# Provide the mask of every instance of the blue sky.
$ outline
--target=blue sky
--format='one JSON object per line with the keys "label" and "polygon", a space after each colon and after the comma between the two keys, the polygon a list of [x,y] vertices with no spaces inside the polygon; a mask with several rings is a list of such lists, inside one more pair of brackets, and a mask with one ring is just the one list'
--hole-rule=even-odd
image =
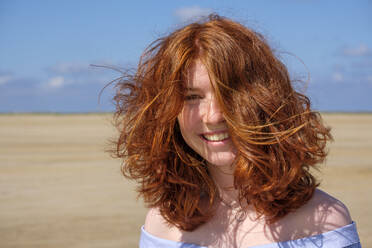
{"label": "blue sky", "polygon": [[89,112],[112,111],[114,107],[110,100],[115,90],[110,86],[104,90],[98,104],[98,96],[101,89],[111,80],[121,76],[116,71],[89,66],[93,64],[123,68],[135,67],[144,48],[155,39],[168,33],[194,17],[214,12],[241,22],[263,34],[280,57],[287,65],[294,79],[307,80],[310,74],[310,80],[304,84],[296,83],[296,87],[306,92],[312,100],[314,108],[323,111],[372,111],[372,0],[353,1],[301,0],[252,0],[196,1],[192,0],[168,1],[116,1],[74,0],[56,1],[0,0],[0,112]]}

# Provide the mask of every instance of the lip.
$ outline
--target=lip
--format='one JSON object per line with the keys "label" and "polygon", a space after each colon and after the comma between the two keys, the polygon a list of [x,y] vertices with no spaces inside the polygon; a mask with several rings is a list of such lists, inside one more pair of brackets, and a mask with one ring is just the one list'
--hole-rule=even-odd
{"label": "lip", "polygon": [[205,138],[205,135],[214,135],[224,133],[228,133],[228,130],[217,130],[219,131],[204,132],[200,134],[199,135],[200,138],[205,142],[211,144],[223,144],[227,143],[230,139],[230,136],[229,136],[226,138],[225,139],[216,141],[208,140]]}

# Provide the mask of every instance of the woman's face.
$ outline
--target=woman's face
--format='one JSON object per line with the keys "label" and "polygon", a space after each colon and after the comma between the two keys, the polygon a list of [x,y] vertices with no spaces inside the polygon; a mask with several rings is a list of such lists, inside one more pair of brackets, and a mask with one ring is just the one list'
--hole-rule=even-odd
{"label": "woman's face", "polygon": [[188,73],[186,98],[183,109],[178,117],[179,126],[183,137],[186,143],[209,163],[218,166],[231,165],[235,157],[235,150],[228,131],[226,123],[215,96],[206,68],[200,61],[196,61]]}

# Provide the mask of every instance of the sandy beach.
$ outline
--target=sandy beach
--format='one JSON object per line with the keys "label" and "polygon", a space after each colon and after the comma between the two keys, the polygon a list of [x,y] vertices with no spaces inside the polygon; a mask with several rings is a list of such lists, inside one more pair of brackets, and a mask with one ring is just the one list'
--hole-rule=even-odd
{"label": "sandy beach", "polygon": [[[61,247],[81,248],[86,247],[138,247],[140,228],[143,223],[146,210],[141,199],[136,200],[135,185],[122,176],[120,170],[120,161],[111,158],[109,154],[104,152],[109,146],[109,138],[113,136],[115,131],[111,124],[111,114],[1,114],[0,119],[0,247],[6,248],[15,247],[36,247],[40,248]],[[363,247],[372,247],[372,238],[369,234],[372,230],[372,200],[370,192],[372,188],[372,114],[323,114],[326,123],[331,126],[335,141],[329,145],[330,153],[326,163],[321,165],[317,177],[321,179],[321,188],[343,201],[349,208],[352,218],[356,222]]]}

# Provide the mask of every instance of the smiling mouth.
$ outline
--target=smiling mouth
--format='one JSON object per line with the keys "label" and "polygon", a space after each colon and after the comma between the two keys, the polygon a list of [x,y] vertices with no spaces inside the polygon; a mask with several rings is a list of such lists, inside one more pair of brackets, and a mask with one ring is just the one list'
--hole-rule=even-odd
{"label": "smiling mouth", "polygon": [[223,133],[207,134],[203,134],[201,135],[203,139],[204,139],[211,142],[218,142],[223,141],[229,139],[230,136],[229,135],[227,132],[221,132]]}

